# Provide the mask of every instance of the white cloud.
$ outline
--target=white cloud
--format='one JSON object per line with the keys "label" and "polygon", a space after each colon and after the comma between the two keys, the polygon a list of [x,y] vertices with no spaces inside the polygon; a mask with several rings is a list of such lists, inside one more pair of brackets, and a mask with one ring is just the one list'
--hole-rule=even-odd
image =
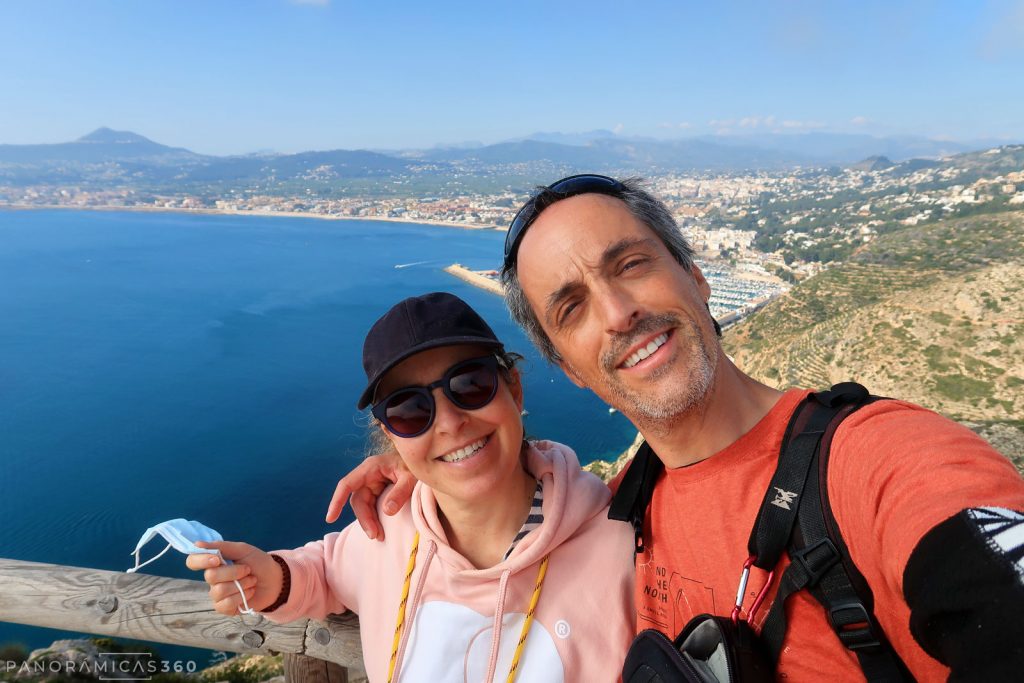
{"label": "white cloud", "polygon": [[616,134],[620,134],[624,129],[624,124],[620,123],[618,123],[612,128],[612,132]]}
{"label": "white cloud", "polygon": [[773,116],[760,117],[762,116],[748,116],[740,119],[738,123],[739,127],[744,128],[758,128],[763,127],[770,128],[776,126],[776,118]]}
{"label": "white cloud", "polygon": [[864,116],[854,116],[850,121],[851,124],[857,126],[863,126],[868,124],[872,121]]}
{"label": "white cloud", "polygon": [[798,130],[817,129],[824,128],[825,124],[822,122],[816,121],[784,120],[780,124],[783,129]]}

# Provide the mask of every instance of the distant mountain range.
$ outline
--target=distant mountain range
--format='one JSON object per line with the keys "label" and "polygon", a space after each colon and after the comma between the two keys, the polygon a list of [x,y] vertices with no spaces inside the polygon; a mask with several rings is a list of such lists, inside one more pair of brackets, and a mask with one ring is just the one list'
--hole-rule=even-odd
{"label": "distant mountain range", "polygon": [[[324,189],[356,180],[436,182],[465,175],[487,178],[519,190],[560,174],[589,170],[608,173],[653,175],[676,172],[719,172],[850,165],[872,157],[884,157],[883,165],[918,157],[939,157],[985,146],[910,137],[879,138],[866,135],[822,133],[707,136],[668,140],[621,137],[606,129],[577,134],[539,133],[520,139],[490,145],[392,151],[342,150],[218,157],[163,145],[131,132],[101,128],[73,142],[29,145],[0,145],[0,184],[19,185],[73,183],[98,186],[122,184],[152,188],[173,185],[188,190],[216,186],[272,188],[297,183]],[[870,159],[867,168],[878,160]]]}
{"label": "distant mountain range", "polygon": [[54,144],[17,145],[0,144],[0,162],[19,164],[29,164],[59,162],[99,163],[116,160],[137,160],[142,159],[174,161],[204,158],[184,148],[174,148],[157,143],[135,133],[124,131],[115,131],[108,128],[100,128],[74,141]]}

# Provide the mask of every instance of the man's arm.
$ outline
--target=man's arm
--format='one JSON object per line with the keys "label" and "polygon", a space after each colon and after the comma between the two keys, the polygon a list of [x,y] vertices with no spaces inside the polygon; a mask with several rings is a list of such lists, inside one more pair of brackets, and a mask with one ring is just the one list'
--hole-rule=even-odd
{"label": "man's arm", "polygon": [[[896,401],[880,401],[861,409],[840,426],[833,441],[828,473],[828,488],[832,509],[852,558],[874,592],[876,615],[894,646],[916,677],[928,679],[946,675],[936,661],[949,668],[950,680],[1005,680],[1007,670],[1024,671],[1024,586],[1019,553],[1001,551],[990,530],[1010,549],[1023,544],[1007,542],[1024,531],[1020,516],[1024,506],[1024,483],[1010,462],[971,431],[928,410]],[[980,512],[998,508],[1000,513]]]}
{"label": "man's arm", "polygon": [[405,466],[396,451],[388,452],[368,457],[338,482],[327,511],[326,521],[331,524],[338,519],[346,501],[350,501],[357,520],[368,538],[384,541],[384,535],[376,507],[377,499],[389,484],[394,484],[385,496],[383,507],[386,515],[396,515],[408,502],[417,481]]}
{"label": "man's arm", "polygon": [[988,507],[963,510],[936,526],[923,537],[912,553],[903,576],[903,593],[910,610],[910,628],[914,637],[927,653],[951,668],[950,680],[1014,680],[1024,675],[1024,518],[1021,512],[1004,508]]}

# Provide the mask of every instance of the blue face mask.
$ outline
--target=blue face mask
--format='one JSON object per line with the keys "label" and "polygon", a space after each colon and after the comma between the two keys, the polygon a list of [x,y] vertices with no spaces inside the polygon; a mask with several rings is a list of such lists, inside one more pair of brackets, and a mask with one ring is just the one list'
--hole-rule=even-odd
{"label": "blue face mask", "polygon": [[[231,565],[231,561],[223,557],[219,550],[202,548],[195,545],[196,541],[214,542],[224,540],[220,533],[196,521],[190,521],[180,518],[163,522],[146,530],[140,539],[132,553],[135,557],[135,566],[127,570],[128,573],[134,573],[144,566],[157,560],[173,547],[183,554],[207,554],[218,555],[224,564]],[[168,543],[167,547],[155,556],[140,564],[140,552],[143,546],[158,535],[162,536]],[[239,608],[240,613],[252,615],[256,613],[249,607],[240,583],[236,580],[234,582],[242,598],[244,608]]]}

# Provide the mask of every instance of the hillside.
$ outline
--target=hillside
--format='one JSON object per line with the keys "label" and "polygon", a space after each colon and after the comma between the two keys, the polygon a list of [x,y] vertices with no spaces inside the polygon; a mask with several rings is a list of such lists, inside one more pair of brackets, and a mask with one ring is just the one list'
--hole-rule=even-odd
{"label": "hillside", "polygon": [[895,396],[916,402],[971,425],[1009,455],[1024,455],[1024,241],[1024,210],[939,221],[886,234],[854,254],[851,259],[797,285],[790,293],[727,332],[725,346],[741,368],[770,385],[819,387],[854,378],[877,394]]}

